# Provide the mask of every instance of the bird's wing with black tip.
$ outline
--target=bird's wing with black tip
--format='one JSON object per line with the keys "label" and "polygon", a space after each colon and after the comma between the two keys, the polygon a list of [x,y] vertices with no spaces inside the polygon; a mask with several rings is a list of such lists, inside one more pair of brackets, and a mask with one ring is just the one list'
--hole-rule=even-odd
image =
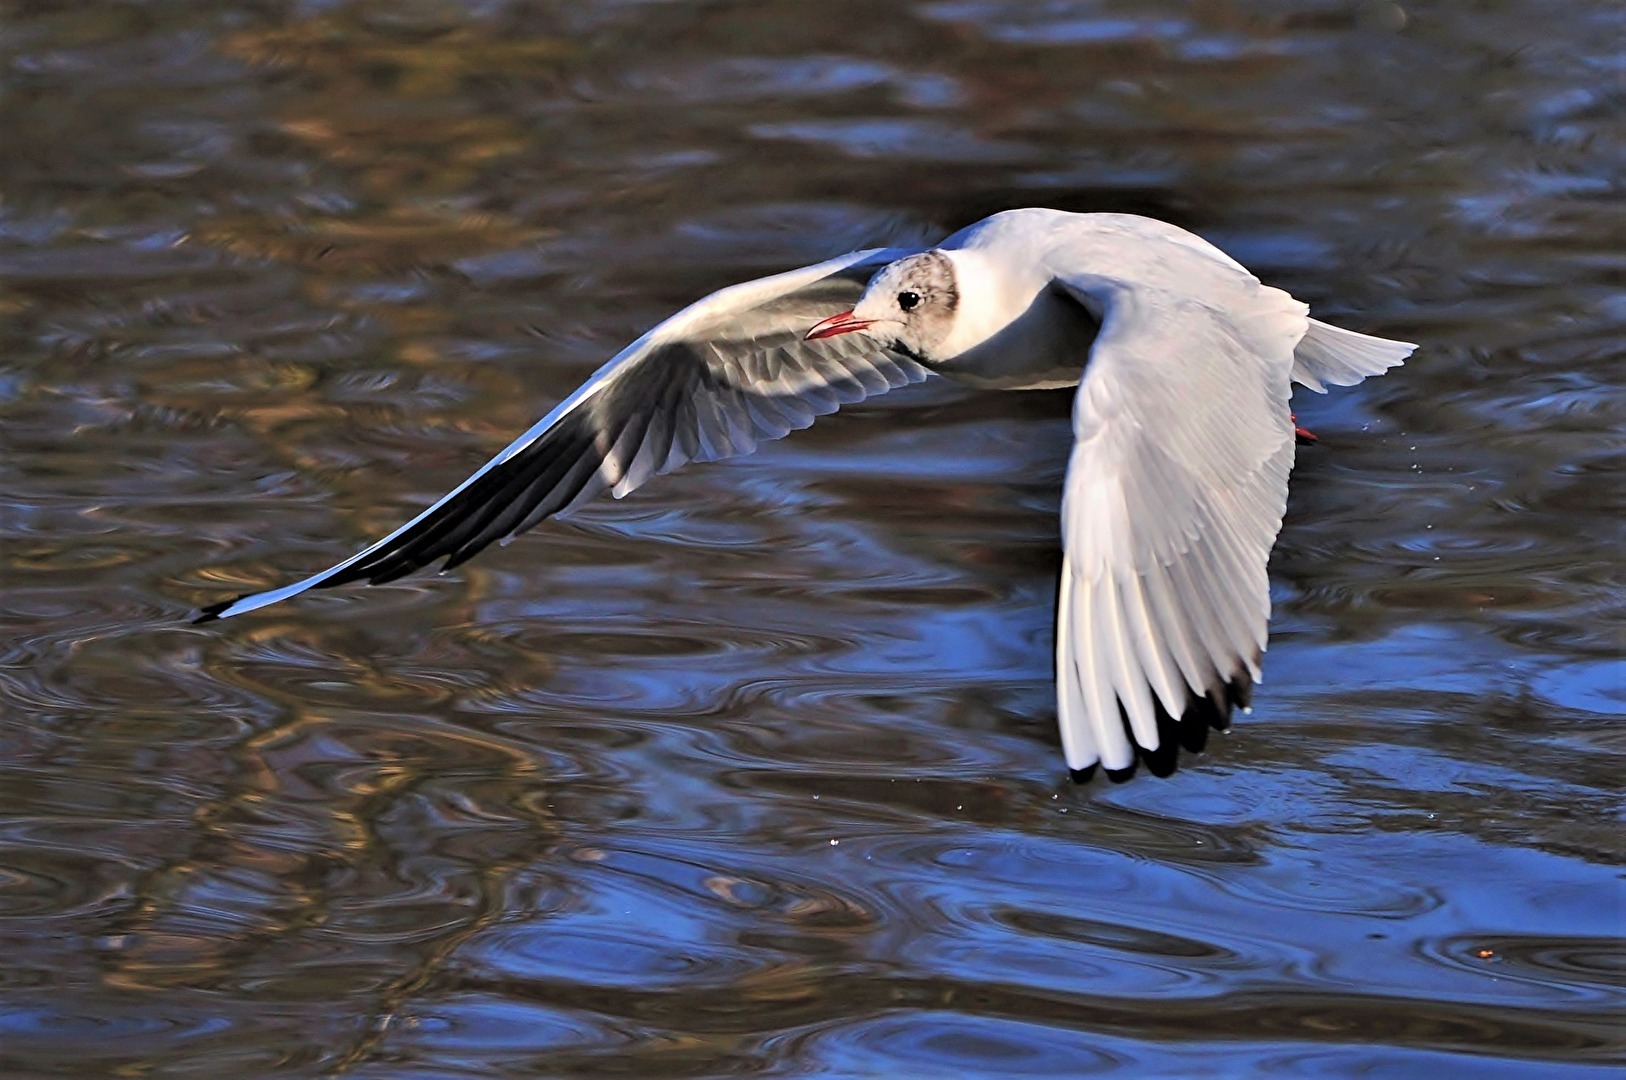
{"label": "bird's wing with black tip", "polygon": [[720,290],[663,322],[608,362],[580,388],[462,484],[389,536],[340,564],[302,581],[204,608],[197,621],[229,617],[286,599],[308,589],[359,581],[383,583],[442,559],[449,569],[486,547],[610,490],[617,497],[688,461],[708,461],[749,452],[845,405],[927,377],[927,369],[857,333],[808,342],[802,337],[811,325],[853,305],[876,269],[913,251],[879,248]]}
{"label": "bird's wing with black tip", "polygon": [[1074,404],[1075,443],[1066,478],[1062,518],[1065,554],[1060,584],[1057,642],[1058,714],[1069,767],[1078,770],[1097,762],[1115,771],[1135,763],[1135,746],[1154,752],[1172,732],[1170,721],[1196,710],[1219,722],[1248,697],[1265,643],[1270,603],[1266,564],[1282,521],[1295,447],[1288,403],[1294,346],[1306,331],[1305,307],[1281,291],[1261,285],[1243,270],[1173,246],[1158,251],[1158,236],[1142,238],[1134,258],[1117,271],[1057,275],[1057,285],[1103,319]]}

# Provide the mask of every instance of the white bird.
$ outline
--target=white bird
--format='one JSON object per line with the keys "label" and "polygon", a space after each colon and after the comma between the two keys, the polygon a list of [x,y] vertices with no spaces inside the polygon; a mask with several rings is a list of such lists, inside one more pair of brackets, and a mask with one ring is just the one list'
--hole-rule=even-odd
{"label": "white bird", "polygon": [[315,587],[392,580],[444,557],[443,570],[607,490],[617,498],[685,462],[741,455],[852,402],[937,374],[974,386],[1014,389],[1078,385],[1073,412],[1075,441],[1065,479],[1056,651],[1058,721],[1068,768],[1128,770],[1141,751],[1172,753],[1171,738],[1224,723],[1257,682],[1270,608],[1266,563],[1281,525],[1295,448],[1290,386],[1351,385],[1403,362],[1415,345],[1345,331],[1308,318],[1306,305],[1267,285],[1200,236],[1139,216],[1022,209],[992,215],[927,250],[869,249],[715,292],[648,331],[471,477],[389,536],[335,566],[300,582],[204,608],[198,622],[249,612]]}

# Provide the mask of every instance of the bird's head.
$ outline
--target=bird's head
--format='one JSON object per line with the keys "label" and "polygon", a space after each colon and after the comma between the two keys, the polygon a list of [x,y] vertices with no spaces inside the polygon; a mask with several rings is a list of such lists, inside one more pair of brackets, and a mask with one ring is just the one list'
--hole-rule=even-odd
{"label": "bird's head", "polygon": [[912,255],[889,264],[875,275],[852,310],[829,317],[809,329],[804,338],[814,340],[861,331],[888,346],[927,362],[939,358],[940,348],[948,338],[960,300],[953,261],[944,252],[934,250]]}

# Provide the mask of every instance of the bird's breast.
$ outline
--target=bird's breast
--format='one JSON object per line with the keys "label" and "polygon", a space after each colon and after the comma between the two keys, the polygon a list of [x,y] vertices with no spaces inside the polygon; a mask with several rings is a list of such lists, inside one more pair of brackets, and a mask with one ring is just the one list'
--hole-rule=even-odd
{"label": "bird's breast", "polygon": [[1100,324],[1078,304],[1048,288],[1040,290],[1020,313],[974,344],[950,357],[933,360],[929,365],[938,373],[962,383],[982,388],[1007,389],[1040,389],[1075,385],[1079,379]]}

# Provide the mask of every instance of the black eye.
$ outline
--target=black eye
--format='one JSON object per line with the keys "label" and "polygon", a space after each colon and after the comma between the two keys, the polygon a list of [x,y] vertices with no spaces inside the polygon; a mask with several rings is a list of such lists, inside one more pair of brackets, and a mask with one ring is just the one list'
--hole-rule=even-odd
{"label": "black eye", "polygon": [[919,294],[913,291],[902,291],[897,296],[897,302],[899,307],[902,311],[907,312],[912,310],[920,304],[921,298]]}

